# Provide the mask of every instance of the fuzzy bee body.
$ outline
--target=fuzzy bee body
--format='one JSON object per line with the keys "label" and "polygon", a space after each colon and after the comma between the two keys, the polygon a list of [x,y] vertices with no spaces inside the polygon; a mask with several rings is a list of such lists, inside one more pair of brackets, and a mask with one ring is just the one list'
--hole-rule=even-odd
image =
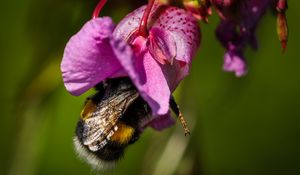
{"label": "fuzzy bee body", "polygon": [[146,103],[139,95],[136,89],[128,78],[123,78],[117,79],[108,80],[106,86],[100,85],[98,87],[98,92],[94,95],[86,99],[86,101],[76,128],[76,135],[74,139],[75,148],[80,157],[84,158],[89,163],[96,168],[104,168],[112,165],[122,157],[125,148],[130,144],[135,142],[139,137],[140,132],[139,129],[141,123],[149,118],[150,110]]}
{"label": "fuzzy bee body", "polygon": [[[76,134],[74,138],[74,142],[75,148],[79,156],[86,161],[96,169],[103,169],[113,167],[118,160],[123,156],[126,147],[138,140],[139,136],[146,124],[151,121],[151,110],[147,103],[140,97],[139,93],[129,78],[119,78],[115,79],[110,79],[105,83],[98,84],[95,88],[97,89],[97,93],[95,95],[88,97],[86,101],[76,128]],[[185,120],[174,98],[170,97],[170,108],[178,118],[182,124],[186,135],[190,133]]]}

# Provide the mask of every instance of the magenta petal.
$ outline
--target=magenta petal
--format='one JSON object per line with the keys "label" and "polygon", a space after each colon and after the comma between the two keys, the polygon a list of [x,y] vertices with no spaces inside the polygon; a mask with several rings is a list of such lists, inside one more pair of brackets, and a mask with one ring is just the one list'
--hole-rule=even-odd
{"label": "magenta petal", "polygon": [[190,65],[183,62],[177,61],[176,59],[172,65],[168,64],[163,65],[161,66],[168,83],[169,87],[172,93],[174,91],[182,79],[183,80],[189,73],[189,71]]}
{"label": "magenta petal", "polygon": [[153,116],[163,115],[167,113],[169,109],[169,101],[171,93],[167,81],[160,65],[151,55],[149,52],[144,53],[139,56],[141,57],[136,58],[131,48],[123,41],[121,39],[117,40],[111,40],[111,45],[114,45],[113,50],[119,61],[139,91],[144,100],[148,103],[152,110]]}
{"label": "magenta petal", "polygon": [[155,118],[149,123],[147,125],[152,127],[154,129],[160,131],[171,126],[175,124],[175,120],[171,117],[169,113],[168,114]]}
{"label": "magenta petal", "polygon": [[79,95],[83,93],[94,86],[101,81],[110,76],[121,69],[121,66],[115,56],[112,50],[109,42],[114,26],[113,21],[107,17],[90,20],[86,23],[79,32],[72,37],[67,44],[64,53],[63,59],[61,65],[61,69],[64,83],[66,88],[71,94],[75,95]]}
{"label": "magenta petal", "polygon": [[149,35],[149,51],[153,57],[154,58],[159,62],[162,64],[164,64],[168,63],[173,64],[173,60],[176,56],[177,51],[176,50],[176,43],[171,35],[163,30],[159,28],[152,28]]}
{"label": "magenta petal", "polygon": [[135,65],[136,58],[131,47],[124,41],[122,39],[118,39],[112,38],[110,42],[110,43],[113,47],[112,48],[115,55],[116,55],[119,62],[122,66],[123,67],[125,72],[129,75],[133,82],[139,81],[139,76],[136,70],[134,65]]}
{"label": "magenta petal", "polygon": [[247,72],[247,66],[245,61],[244,58],[237,54],[233,53],[232,54],[229,50],[224,56],[224,63],[223,67],[224,71],[233,72],[235,72],[235,75],[238,77],[244,76]]}
{"label": "magenta petal", "polygon": [[[164,39],[164,48],[161,48],[162,53],[167,55],[163,56],[169,59],[170,55],[176,55],[175,59],[189,64],[200,44],[200,29],[197,21],[192,14],[182,9],[176,7],[155,5],[152,9],[149,19],[148,25],[150,37],[157,35],[159,37],[155,38],[160,43],[154,43],[159,47]],[[136,32],[138,29],[141,18],[145,10],[146,6],[142,6],[128,15],[119,23],[114,31],[114,37],[121,38],[126,41],[131,41],[131,39],[135,37]],[[152,55],[160,62],[165,58],[160,54],[155,54],[151,51]],[[150,35],[154,31],[155,35]],[[159,33],[159,31],[163,31],[163,33]],[[176,49],[172,48],[176,46]]]}
{"label": "magenta petal", "polygon": [[128,41],[130,37],[135,32],[138,30],[140,23],[140,21],[146,8],[146,5],[137,9],[130,13],[119,22],[114,31],[113,35],[117,38],[123,39],[124,41]]}
{"label": "magenta petal", "polygon": [[138,58],[136,64],[136,70],[139,76],[139,81],[134,82],[140,91],[143,98],[147,101],[151,108],[154,115],[163,115],[167,113],[169,109],[169,101],[171,93],[166,76],[163,71],[160,64],[153,58],[149,52],[146,52],[143,56]]}
{"label": "magenta petal", "polygon": [[200,29],[196,19],[191,13],[189,13],[182,9],[175,7],[165,7],[164,11],[160,13],[160,15],[153,25],[152,28],[159,28],[163,31],[168,35],[172,36],[174,41],[176,42],[176,49],[177,53],[175,59],[189,64],[196,52],[200,44]]}
{"label": "magenta petal", "polygon": [[[148,103],[152,110],[154,116],[165,115],[169,109],[169,100],[171,92],[176,88],[178,84],[188,73],[191,61],[200,43],[200,30],[196,19],[189,13],[182,9],[176,7],[155,5],[153,8],[148,21],[149,36],[145,38],[137,36],[137,32],[139,27],[140,21],[146,7],[144,6],[134,11],[125,17],[118,25],[113,32],[113,36],[126,42],[130,43],[135,56],[129,57],[122,56],[122,51],[117,47],[113,47],[115,54],[119,60],[119,61],[139,91],[144,100]],[[120,48],[126,48],[122,42],[115,40],[113,45],[120,45]]]}

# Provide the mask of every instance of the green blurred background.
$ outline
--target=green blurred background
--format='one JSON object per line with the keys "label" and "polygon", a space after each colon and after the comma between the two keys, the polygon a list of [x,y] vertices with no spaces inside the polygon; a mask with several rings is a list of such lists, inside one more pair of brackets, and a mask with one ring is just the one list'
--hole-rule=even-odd
{"label": "green blurred background", "polygon": [[[292,175],[300,174],[300,66],[299,51],[300,34],[299,13],[300,1],[289,1],[289,9],[287,13],[290,30],[290,38],[286,53],[282,55],[276,32],[275,19],[270,12],[263,18],[257,32],[260,47],[257,52],[248,49],[246,53],[249,64],[249,74],[242,78],[235,78],[233,74],[225,73],[221,70],[224,51],[213,35],[219,18],[211,16],[209,25],[202,25],[202,46],[194,60],[190,75],[184,81],[175,93],[181,107],[192,129],[192,135],[185,138],[180,124],[159,133],[148,128],[138,142],[127,149],[125,156],[114,170],[103,172],[96,172],[76,157],[73,149],[72,140],[76,124],[84,100],[90,92],[80,97],[73,97],[66,91],[62,83],[59,67],[65,43],[89,18],[97,1],[73,0],[24,0],[22,1],[2,1],[0,8],[0,17],[1,21],[0,34],[1,81],[0,98],[1,113],[0,124],[0,174],[16,175],[91,174],[126,174],[165,175],[172,174],[241,175],[267,174]],[[128,12],[146,1],[132,0],[110,0],[101,15],[111,15],[117,22]]]}

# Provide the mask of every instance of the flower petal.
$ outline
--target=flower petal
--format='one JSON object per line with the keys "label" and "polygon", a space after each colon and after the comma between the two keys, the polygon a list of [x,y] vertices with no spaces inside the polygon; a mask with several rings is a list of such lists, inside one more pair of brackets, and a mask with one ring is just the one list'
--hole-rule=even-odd
{"label": "flower petal", "polygon": [[240,46],[240,47],[244,47],[244,43],[241,40],[241,38],[239,33],[237,30],[237,24],[235,21],[231,20],[221,20],[216,30],[216,35],[218,39],[225,48],[228,48],[230,44],[232,44]]}
{"label": "flower petal", "polygon": [[[160,64],[153,58],[149,52],[147,51],[137,55],[136,58],[132,50],[123,40],[119,39],[113,39],[110,44],[114,46],[113,49],[115,54],[118,55],[118,59],[121,64],[139,91],[141,95],[151,108],[154,116],[165,115],[169,110],[169,101],[171,92],[170,91],[167,80],[162,69]],[[131,57],[125,56],[121,56],[125,53],[131,53]]]}
{"label": "flower petal", "polygon": [[[146,8],[146,5],[143,6],[137,9],[130,13],[119,22],[114,31],[113,34],[115,38],[124,39],[122,40],[126,41],[130,40],[130,37],[134,35],[134,34],[138,29],[144,12]],[[156,6],[153,7],[156,8]]]}
{"label": "flower petal", "polygon": [[[242,53],[245,47],[249,44],[253,49],[257,49],[257,43],[255,35],[255,30],[258,24],[258,23],[268,7],[272,5],[275,2],[271,0],[249,0],[243,1],[229,0],[225,1],[217,0],[212,0],[212,2],[216,7],[222,19],[221,22],[216,31],[216,35],[225,48],[229,51],[232,44],[240,53]],[[224,57],[229,58],[228,55]],[[242,55],[242,54],[235,54],[238,55]]]}
{"label": "flower petal", "polygon": [[107,17],[90,20],[86,23],[79,32],[72,37],[67,44],[64,53],[63,59],[61,65],[61,69],[64,83],[66,88],[71,94],[75,95],[79,95],[83,93],[94,86],[101,81],[110,76],[121,69],[121,66],[115,56],[112,50],[111,46],[109,42],[114,26],[113,21]]}
{"label": "flower petal", "polygon": [[139,81],[135,83],[140,91],[142,93],[141,94],[151,107],[152,111],[154,115],[163,115],[167,113],[169,109],[169,101],[171,93],[168,83],[167,78],[162,69],[160,64],[153,58],[149,52],[146,52],[143,56],[138,58],[136,64],[136,69],[138,73],[139,77]]}
{"label": "flower petal", "polygon": [[158,117],[153,119],[152,121],[147,124],[147,125],[152,127],[154,129],[160,131],[169,127],[175,124],[175,121],[171,116],[169,112],[168,114],[161,116]]}
{"label": "flower petal", "polygon": [[176,44],[176,43],[171,35],[164,30],[160,28],[155,28],[155,27],[151,29],[149,36],[149,45],[148,47],[151,54],[156,60],[162,64],[164,64],[168,63],[173,64],[173,60],[176,56],[177,51]]}
{"label": "flower petal", "polygon": [[[164,40],[164,47],[161,51],[170,51],[171,55],[176,55],[175,59],[189,64],[200,44],[200,29],[197,22],[196,18],[190,13],[182,9],[175,7],[159,5],[155,5],[152,9],[148,22],[148,25],[150,36],[154,36],[157,35],[157,41],[161,42],[160,38]],[[119,23],[114,31],[113,35],[117,38],[122,38],[123,40],[131,42],[131,38],[135,38],[135,35],[139,27],[140,21],[145,10],[146,6],[142,6],[128,15]],[[153,55],[160,63],[162,59],[161,55]],[[170,53],[165,52],[165,57],[169,59]],[[159,29],[164,33],[159,34],[158,30]],[[155,33],[155,35],[151,35],[151,33]],[[155,44],[159,45],[162,43],[157,43]],[[176,50],[176,54],[172,53]],[[151,51],[152,55],[155,52]],[[172,48],[176,46],[176,49]]]}
{"label": "flower petal", "polygon": [[226,49],[227,50],[225,56],[224,54],[224,59],[223,70],[226,71],[231,72],[235,72],[236,77],[241,77],[247,73],[247,66],[245,60],[243,56],[243,51],[245,47],[247,41],[241,34],[236,31],[236,24],[234,21],[228,20],[221,20],[221,22],[218,27],[216,31],[216,34],[219,40]]}
{"label": "flower petal", "polygon": [[240,1],[239,6],[239,11],[240,21],[241,25],[247,29],[248,30],[253,31],[256,27],[261,18],[268,8],[269,7],[271,6],[274,1],[272,0],[249,0],[245,1]]}
{"label": "flower petal", "polygon": [[[176,44],[177,51],[175,59],[189,64],[196,52],[200,44],[200,29],[196,19],[191,13],[189,13],[182,9],[175,7],[165,6],[158,10],[153,15],[154,20],[158,15],[159,17],[153,24],[152,28],[159,28],[163,31],[168,35],[172,36]],[[151,31],[152,29],[150,29],[150,33]]]}
{"label": "flower petal", "polygon": [[231,72],[235,72],[235,75],[238,77],[244,76],[247,72],[247,67],[246,63],[244,59],[240,54],[233,52],[228,51],[224,56],[224,61],[223,70],[226,71]]}
{"label": "flower petal", "polygon": [[[171,92],[173,92],[179,83],[188,73],[191,60],[195,53],[200,43],[200,30],[193,15],[183,10],[176,7],[154,5],[148,22],[149,34],[148,38],[139,37],[136,35],[139,27],[140,22],[146,6],[141,7],[128,15],[120,22],[113,32],[113,36],[123,40],[131,44],[136,57],[135,59],[125,58],[118,57],[120,62],[129,75],[144,99],[150,106],[154,115],[163,115],[167,113],[169,109],[169,100]],[[118,52],[115,46],[115,53]],[[148,49],[146,44],[146,43],[148,43]],[[169,64],[164,64],[168,62]]]}
{"label": "flower petal", "polygon": [[179,84],[181,80],[183,80],[189,73],[190,64],[186,64],[185,62],[177,61],[176,59],[172,65],[170,64],[166,64],[161,66],[162,68],[162,70],[167,80],[169,87],[172,93],[174,91]]}

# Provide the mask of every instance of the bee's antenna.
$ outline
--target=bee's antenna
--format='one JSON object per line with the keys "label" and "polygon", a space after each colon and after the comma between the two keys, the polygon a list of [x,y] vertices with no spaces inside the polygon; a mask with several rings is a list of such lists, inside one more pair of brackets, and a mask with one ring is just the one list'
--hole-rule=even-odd
{"label": "bee's antenna", "polygon": [[190,135],[190,131],[187,125],[187,123],[179,108],[179,107],[176,102],[173,96],[170,99],[170,106],[172,110],[176,115],[180,121],[184,130],[185,134],[185,136]]}

